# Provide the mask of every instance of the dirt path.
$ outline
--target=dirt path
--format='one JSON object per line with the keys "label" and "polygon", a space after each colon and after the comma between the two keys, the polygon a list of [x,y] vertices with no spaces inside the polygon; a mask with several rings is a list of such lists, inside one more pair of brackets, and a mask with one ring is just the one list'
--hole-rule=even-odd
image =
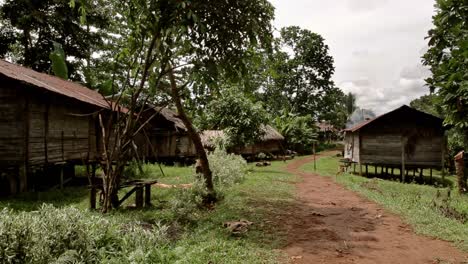
{"label": "dirt path", "polygon": [[468,263],[468,255],[453,247],[450,243],[415,234],[399,217],[388,212],[378,205],[335,183],[332,178],[319,176],[315,174],[300,172],[299,167],[304,164],[311,162],[313,158],[307,158],[294,161],[288,164],[286,170],[302,177],[303,181],[297,183],[297,201],[281,219],[283,227],[288,234],[288,244],[285,250],[288,254],[292,263],[415,263]]}

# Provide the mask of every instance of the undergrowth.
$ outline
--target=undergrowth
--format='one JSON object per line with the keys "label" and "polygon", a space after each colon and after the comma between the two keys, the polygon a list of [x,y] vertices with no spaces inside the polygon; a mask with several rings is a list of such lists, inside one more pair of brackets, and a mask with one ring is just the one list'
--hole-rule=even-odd
{"label": "undergrowth", "polygon": [[[126,208],[133,203],[132,199],[127,200],[121,208],[105,215],[95,211],[88,211],[88,191],[86,187],[73,187],[52,191],[28,194],[0,201],[0,222],[0,263],[204,263],[277,263],[282,255],[277,249],[284,244],[285,234],[278,233],[266,222],[272,218],[293,200],[294,186],[288,182],[295,181],[295,177],[281,171],[282,162],[273,162],[271,167],[259,168],[248,165],[236,156],[231,156],[220,152],[217,157],[210,156],[216,179],[216,188],[222,191],[224,199],[210,209],[198,207],[203,187],[191,167],[162,167],[164,174],[160,171],[159,166],[148,164],[143,167],[145,177],[154,179],[172,188],[160,187],[152,188],[151,201],[154,207],[136,210]],[[223,222],[245,219],[254,222],[247,233],[239,237],[234,237],[223,226]],[[123,195],[130,189],[123,189],[119,195]]]}

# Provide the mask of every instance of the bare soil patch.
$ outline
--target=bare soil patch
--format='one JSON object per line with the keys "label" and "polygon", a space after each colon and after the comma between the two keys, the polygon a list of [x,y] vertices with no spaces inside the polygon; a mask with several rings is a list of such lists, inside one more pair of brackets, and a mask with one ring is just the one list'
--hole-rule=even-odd
{"label": "bare soil patch", "polygon": [[[291,263],[468,263],[468,255],[454,247],[451,243],[415,234],[399,217],[385,210],[380,206],[334,182],[332,178],[320,176],[316,174],[303,172],[298,169],[303,165],[313,161],[313,157],[293,161],[287,165],[286,170],[301,177],[302,181],[296,184],[297,192],[296,202],[291,205],[279,218],[282,228],[288,235],[288,242],[284,250],[288,255]],[[333,153],[329,152],[321,155],[330,155]]]}

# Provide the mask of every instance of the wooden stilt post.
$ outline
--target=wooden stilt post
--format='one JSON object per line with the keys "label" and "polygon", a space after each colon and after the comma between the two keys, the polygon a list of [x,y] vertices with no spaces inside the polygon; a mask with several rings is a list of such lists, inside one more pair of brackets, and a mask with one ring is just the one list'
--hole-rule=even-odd
{"label": "wooden stilt post", "polygon": [[313,144],[313,148],[314,162],[314,171],[316,171],[316,143],[314,140]]}
{"label": "wooden stilt post", "polygon": [[97,194],[96,187],[93,185],[91,185],[90,190],[90,203],[89,208],[93,210],[96,209],[96,192]]}
{"label": "wooden stilt post", "polygon": [[139,185],[134,188],[136,188],[135,199],[135,204],[136,208],[142,208],[143,206],[143,186]]}
{"label": "wooden stilt post", "polygon": [[373,176],[377,177],[377,165],[374,165],[375,173],[375,175]]}
{"label": "wooden stilt post", "polygon": [[62,165],[61,167],[60,165],[60,189],[63,190],[64,186],[64,166],[66,165]]}
{"label": "wooden stilt post", "polygon": [[444,185],[445,183],[445,154],[446,144],[446,140],[445,133],[442,140],[442,149],[441,154],[442,152],[441,159],[441,171],[442,181]]}
{"label": "wooden stilt post", "polygon": [[424,182],[423,177],[423,168],[421,168],[419,172],[419,175],[421,184]]}
{"label": "wooden stilt post", "polygon": [[19,185],[18,183],[19,188],[19,192],[26,192],[28,188],[28,184],[27,175],[28,177],[27,166],[25,165],[19,167]]}
{"label": "wooden stilt post", "polygon": [[150,184],[146,184],[144,188],[145,188],[145,207],[150,207],[151,205],[151,186]]}
{"label": "wooden stilt post", "polygon": [[406,138],[402,136],[401,141],[401,168],[402,182],[404,183],[406,179],[405,172],[405,154]]}
{"label": "wooden stilt post", "polygon": [[366,171],[366,177],[369,177],[368,170],[368,164],[365,165]]}
{"label": "wooden stilt post", "polygon": [[432,168],[430,168],[430,184],[434,183],[433,182],[432,172]]}
{"label": "wooden stilt post", "polygon": [[359,161],[359,175],[362,176],[363,175],[362,172],[362,165]]}

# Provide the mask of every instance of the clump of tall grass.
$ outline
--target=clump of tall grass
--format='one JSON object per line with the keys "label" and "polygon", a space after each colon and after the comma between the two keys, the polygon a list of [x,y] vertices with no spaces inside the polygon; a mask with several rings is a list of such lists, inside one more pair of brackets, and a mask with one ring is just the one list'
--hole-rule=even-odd
{"label": "clump of tall grass", "polygon": [[137,222],[122,223],[113,218],[107,218],[97,214],[82,211],[73,207],[57,208],[50,205],[44,205],[39,210],[31,212],[16,212],[10,209],[2,209],[0,216],[0,263],[100,263],[104,260],[111,260],[122,263],[139,262],[152,256],[157,256],[157,250],[166,244],[166,227],[161,225],[143,225]]}

